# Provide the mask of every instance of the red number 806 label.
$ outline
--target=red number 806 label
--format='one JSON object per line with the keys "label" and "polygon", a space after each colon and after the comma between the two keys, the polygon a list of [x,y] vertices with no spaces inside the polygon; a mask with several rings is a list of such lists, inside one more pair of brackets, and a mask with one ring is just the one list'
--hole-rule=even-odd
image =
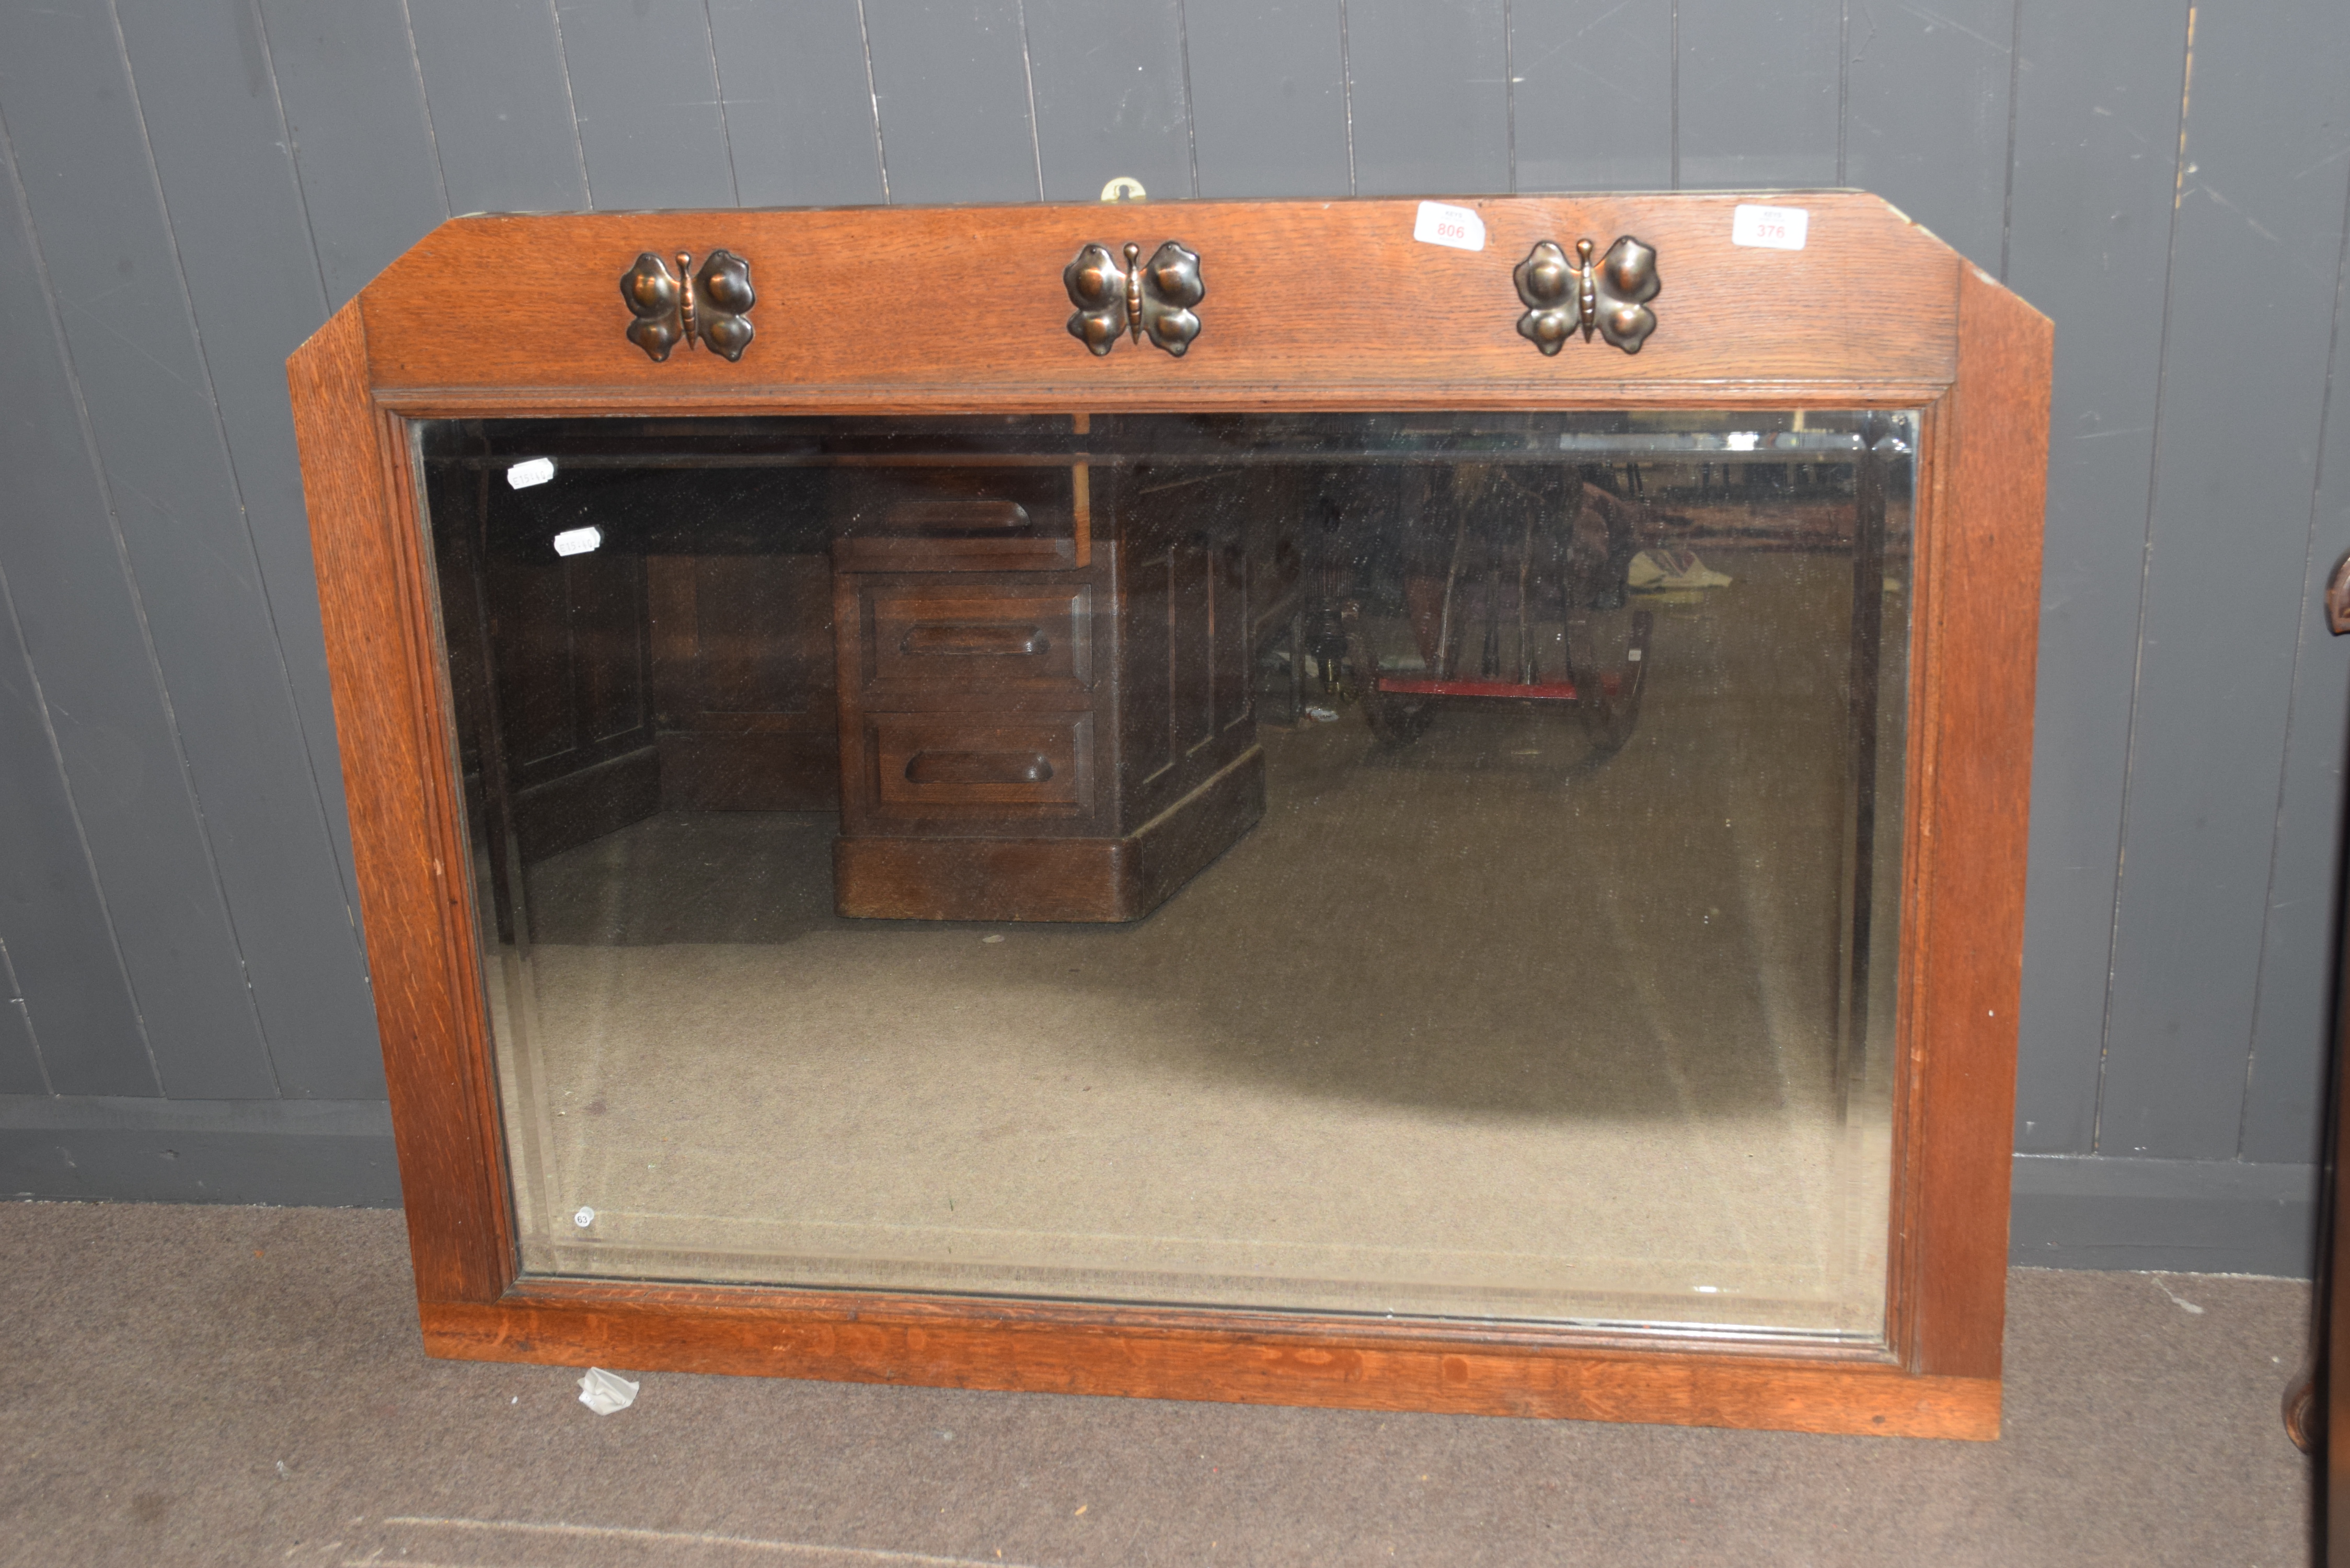
{"label": "red number 806 label", "polygon": [[1431,202],[1422,202],[1418,204],[1413,237],[1419,242],[1471,251],[1482,251],[1485,244],[1485,229],[1481,216],[1471,208]]}

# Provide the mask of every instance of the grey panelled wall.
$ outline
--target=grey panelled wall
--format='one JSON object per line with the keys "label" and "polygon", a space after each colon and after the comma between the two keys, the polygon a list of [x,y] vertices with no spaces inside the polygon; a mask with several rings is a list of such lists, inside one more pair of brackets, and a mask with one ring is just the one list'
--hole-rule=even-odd
{"label": "grey panelled wall", "polygon": [[[1841,0],[11,0],[0,55],[0,1189],[35,1194],[338,1202],[397,1200],[282,364],[288,350],[446,214],[462,211],[1084,199],[1125,174],[1159,198],[1849,184],[1877,191],[2054,317],[2058,340],[2018,1140],[2016,1254],[2046,1262],[2298,1270],[2305,1256],[2329,993],[2350,651],[2322,635],[2316,589],[2350,535],[2350,418],[2330,417],[2350,190],[2350,8],[2330,0],[2199,5],[2126,0],[1942,0],[1932,9]],[[505,301],[450,329],[491,331]]]}

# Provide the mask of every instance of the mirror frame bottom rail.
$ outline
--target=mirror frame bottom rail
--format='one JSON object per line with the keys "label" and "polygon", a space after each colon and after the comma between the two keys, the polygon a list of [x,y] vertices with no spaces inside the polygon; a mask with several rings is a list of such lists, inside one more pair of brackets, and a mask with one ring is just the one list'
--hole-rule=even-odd
{"label": "mirror frame bottom rail", "polygon": [[530,1280],[493,1303],[425,1303],[421,1308],[428,1352],[449,1359],[639,1368],[1013,1392],[1038,1392],[1979,1440],[1999,1437],[2001,1379],[1912,1375],[1880,1350],[1789,1355],[1783,1342],[1732,1343],[1692,1334],[1642,1339],[1595,1333],[1385,1325],[1314,1317],[1283,1319],[1200,1310],[1018,1303],[995,1300]]}
{"label": "mirror frame bottom rail", "polygon": [[[1106,222],[1093,205],[457,218],[429,235],[335,316],[288,362],[364,921],[426,1350],[442,1357],[1038,1391],[1971,1438],[1997,1437],[2051,333],[2047,320],[1874,196],[1825,191],[1773,197],[1811,209],[1811,247],[1799,254],[1731,246],[1732,194],[1617,194],[1478,200],[1493,248],[1479,255],[1417,244],[1411,201],[1172,202],[1141,209],[1207,259],[1216,314],[1183,358],[1133,348],[1097,360],[1066,333],[1059,269]],[[522,1276],[493,1047],[465,867],[463,810],[409,421],[428,419],[804,413],[1564,410],[1921,408],[1917,511],[1884,1348],[1840,1349],[1753,1335],[1495,1324]],[[1508,265],[1540,238],[1636,234],[1664,258],[1659,327],[1636,358],[1590,344],[1545,358],[1519,337]],[[694,352],[656,365],[624,337],[612,282],[641,251],[728,249],[760,266],[761,333],[736,362]],[[899,333],[868,309],[868,285],[912,254],[962,254],[979,232],[1009,280],[988,342]],[[447,306],[490,276],[538,277],[529,336],[452,332]],[[1381,343],[1369,348],[1334,315],[1364,296],[1388,302]],[[1331,257],[1348,258],[1344,296],[1325,285]]]}

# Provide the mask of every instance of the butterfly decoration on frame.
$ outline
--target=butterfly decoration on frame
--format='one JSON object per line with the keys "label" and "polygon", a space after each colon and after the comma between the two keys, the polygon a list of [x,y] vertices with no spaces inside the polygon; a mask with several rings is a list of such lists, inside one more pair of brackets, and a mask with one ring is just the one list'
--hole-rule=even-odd
{"label": "butterfly decoration on frame", "polygon": [[676,273],[655,253],[644,251],[620,280],[621,294],[634,317],[626,335],[656,362],[664,361],[681,340],[691,349],[698,341],[730,362],[738,361],[755,333],[746,316],[755,303],[748,261],[723,248],[712,252],[697,275],[691,271],[691,253],[676,252]]}
{"label": "butterfly decoration on frame", "polygon": [[1594,241],[1579,239],[1573,262],[1555,241],[1541,241],[1513,272],[1518,296],[1527,308],[1517,323],[1518,330],[1546,356],[1555,356],[1578,328],[1587,342],[1596,330],[1606,341],[1628,354],[1638,353],[1658,322],[1648,305],[1660,291],[1656,251],[1631,235],[1618,237],[1596,265],[1593,260]]}
{"label": "butterfly decoration on frame", "polygon": [[1142,264],[1139,244],[1125,244],[1123,268],[1107,245],[1087,244],[1063,271],[1068,298],[1076,308],[1066,327],[1097,357],[1109,354],[1123,332],[1139,342],[1145,337],[1173,357],[1182,357],[1202,327],[1193,309],[1206,295],[1198,254],[1170,239]]}

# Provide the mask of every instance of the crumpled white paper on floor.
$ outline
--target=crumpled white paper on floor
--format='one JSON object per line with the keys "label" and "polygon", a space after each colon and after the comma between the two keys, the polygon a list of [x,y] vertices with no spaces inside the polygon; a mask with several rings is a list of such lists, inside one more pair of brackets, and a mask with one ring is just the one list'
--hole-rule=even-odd
{"label": "crumpled white paper on floor", "polygon": [[628,1407],[634,1403],[640,1386],[602,1368],[591,1367],[579,1381],[579,1401],[598,1415],[609,1415]]}

